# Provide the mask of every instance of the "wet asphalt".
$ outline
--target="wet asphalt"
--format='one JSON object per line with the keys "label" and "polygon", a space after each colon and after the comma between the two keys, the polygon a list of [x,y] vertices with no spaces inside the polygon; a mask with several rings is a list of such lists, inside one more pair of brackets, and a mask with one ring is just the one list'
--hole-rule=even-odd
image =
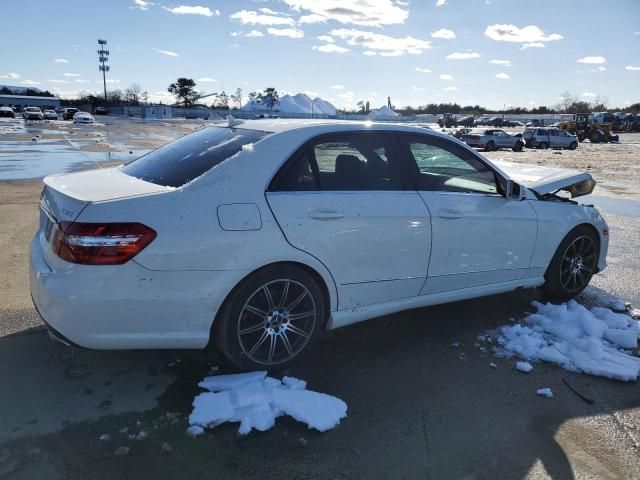
{"label": "wet asphalt", "polygon": [[[320,434],[289,418],[279,418],[273,429],[239,438],[236,425],[222,425],[195,439],[185,435],[192,399],[200,391],[196,383],[214,369],[223,374],[235,371],[217,352],[173,351],[108,352],[71,349],[51,341],[30,303],[27,281],[27,244],[37,225],[38,181],[0,182],[0,352],[0,478],[30,479],[201,478],[371,479],[510,478],[640,478],[640,393],[637,382],[625,383],[567,372],[549,364],[538,364],[528,376],[515,370],[513,360],[499,359],[477,347],[476,335],[523,317],[540,294],[531,290],[404,312],[328,333],[312,352],[285,373],[305,379],[311,389],[338,396],[348,403],[348,416],[336,429]],[[639,218],[615,207],[602,207],[612,230],[608,269],[598,275],[579,300],[587,305],[606,305],[615,295],[640,307]],[[554,399],[539,398],[535,392],[540,387],[552,387]],[[142,441],[131,438],[142,430],[148,435]],[[119,447],[129,447],[127,455],[115,455]]]}

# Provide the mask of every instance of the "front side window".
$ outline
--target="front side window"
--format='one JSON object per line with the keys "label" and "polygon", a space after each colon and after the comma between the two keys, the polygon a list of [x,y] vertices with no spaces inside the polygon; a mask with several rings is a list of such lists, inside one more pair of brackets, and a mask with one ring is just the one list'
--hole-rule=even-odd
{"label": "front side window", "polygon": [[457,192],[465,192],[489,194],[499,194],[499,189],[494,172],[474,156],[474,154],[445,139],[418,136],[400,135],[401,141],[410,163],[410,167],[413,171],[418,190]]}
{"label": "front side window", "polygon": [[288,163],[276,177],[271,189],[277,191],[306,191],[310,190],[333,191],[357,191],[402,190],[404,186],[399,162],[389,142],[389,137],[383,133],[367,133],[356,132],[321,137],[303,147],[292,161]]}
{"label": "front side window", "polygon": [[191,181],[240,151],[244,145],[252,144],[263,138],[268,133],[261,131],[236,128],[216,127],[204,128],[161,147],[129,163],[121,169],[124,173],[142,180],[160,185],[172,187],[179,187]]}

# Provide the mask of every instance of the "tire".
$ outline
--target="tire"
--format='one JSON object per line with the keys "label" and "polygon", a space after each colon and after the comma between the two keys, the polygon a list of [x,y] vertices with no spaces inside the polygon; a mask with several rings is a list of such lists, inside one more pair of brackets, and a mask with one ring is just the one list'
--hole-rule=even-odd
{"label": "tire", "polygon": [[486,145],[485,147],[485,151],[491,151],[496,150],[496,146],[494,141],[490,140]]}
{"label": "tire", "polygon": [[578,143],[577,142],[573,142],[569,145],[569,149],[571,150],[575,150],[578,146]]}
{"label": "tire", "polygon": [[545,273],[545,284],[541,287],[545,294],[553,300],[562,301],[567,301],[579,294],[586,288],[597,268],[600,243],[597,235],[590,227],[579,226],[567,234],[556,251]]}
{"label": "tire", "polygon": [[601,141],[601,137],[599,133],[595,131],[593,131],[589,138],[592,144],[593,143],[598,143]]}
{"label": "tire", "polygon": [[[325,326],[328,308],[325,302],[321,287],[311,275],[296,266],[286,265],[259,270],[243,281],[229,296],[213,326],[213,340],[227,358],[241,370],[280,370],[286,368],[307,352],[319,337]],[[294,321],[293,316],[299,316]]]}
{"label": "tire", "polygon": [[520,152],[523,150],[523,146],[524,146],[522,142],[516,142],[513,147],[512,150],[515,152]]}
{"label": "tire", "polygon": [[541,149],[545,150],[549,148],[549,144],[546,142],[542,142],[537,146]]}

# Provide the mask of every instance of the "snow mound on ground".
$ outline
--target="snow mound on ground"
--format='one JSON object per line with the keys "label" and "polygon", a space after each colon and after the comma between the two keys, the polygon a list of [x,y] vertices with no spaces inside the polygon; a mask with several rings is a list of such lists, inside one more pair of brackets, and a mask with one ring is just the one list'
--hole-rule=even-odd
{"label": "snow mound on ground", "polygon": [[[288,94],[281,97],[278,103],[273,108],[273,112],[300,114],[314,114],[336,115],[338,110],[329,102],[318,97],[312,100],[310,97],[303,93],[299,93],[293,96]],[[270,110],[261,100],[253,100],[244,105],[241,109],[246,111],[265,112]]]}
{"label": "snow mound on ground", "polygon": [[384,106],[370,113],[369,117],[374,118],[391,117],[395,117],[400,116],[399,114],[387,106]]}
{"label": "snow mound on ground", "polygon": [[189,418],[190,432],[194,432],[196,427],[211,428],[226,422],[240,422],[239,434],[247,434],[253,429],[264,431],[274,426],[276,417],[287,415],[313,428],[322,432],[336,427],[347,414],[347,404],[335,397],[306,389],[306,382],[292,377],[284,377],[282,381],[267,376],[265,371],[255,372],[207,377],[198,384],[209,391],[196,396],[193,402],[193,410]]}
{"label": "snow mound on ground", "polygon": [[625,314],[616,313],[607,308],[596,307],[590,310],[572,300],[567,303],[558,305],[533,302],[533,306],[537,308],[537,313],[528,315],[521,324],[508,325],[497,330],[497,338],[498,346],[495,350],[498,355],[509,357],[516,355],[526,360],[543,360],[558,364],[567,370],[586,373],[624,381],[632,381],[637,379],[640,372],[640,358],[630,354],[629,350],[637,349],[640,332],[640,322]]}

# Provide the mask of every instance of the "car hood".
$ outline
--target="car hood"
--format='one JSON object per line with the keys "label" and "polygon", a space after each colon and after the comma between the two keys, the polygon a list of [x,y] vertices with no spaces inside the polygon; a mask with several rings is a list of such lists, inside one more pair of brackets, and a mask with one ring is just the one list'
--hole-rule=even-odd
{"label": "car hood", "polygon": [[572,198],[590,194],[593,190],[596,184],[591,174],[571,169],[563,168],[547,167],[525,164],[518,164],[501,160],[493,162],[513,180],[518,183],[523,185],[540,195],[550,194],[559,191],[565,191],[571,194]]}

